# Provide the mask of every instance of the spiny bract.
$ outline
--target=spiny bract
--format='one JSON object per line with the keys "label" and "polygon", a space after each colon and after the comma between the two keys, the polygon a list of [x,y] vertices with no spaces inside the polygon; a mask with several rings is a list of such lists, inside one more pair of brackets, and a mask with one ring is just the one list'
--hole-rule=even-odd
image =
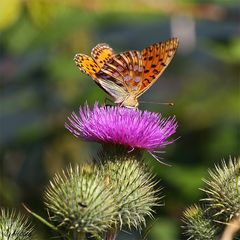
{"label": "spiny bract", "polygon": [[50,220],[55,221],[58,225],[58,227],[62,227],[69,231],[73,230],[79,232],[88,232],[93,234],[97,234],[104,231],[114,223],[114,215],[116,215],[116,208],[113,195],[110,188],[105,186],[103,177],[102,177],[97,168],[91,165],[83,165],[82,167],[78,166],[74,169],[71,167],[66,171],[61,174],[56,174],[52,181],[50,183],[45,193],[45,201],[47,206],[51,213]]}

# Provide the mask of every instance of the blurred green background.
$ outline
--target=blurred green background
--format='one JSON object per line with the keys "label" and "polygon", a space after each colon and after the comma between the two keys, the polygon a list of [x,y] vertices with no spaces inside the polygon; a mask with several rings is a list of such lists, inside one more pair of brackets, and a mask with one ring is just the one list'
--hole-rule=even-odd
{"label": "blurred green background", "polygon": [[[203,194],[197,189],[203,186],[201,178],[207,175],[207,170],[223,158],[228,159],[229,155],[236,156],[240,148],[239,136],[240,104],[240,26],[240,9],[238,1],[204,1],[190,0],[186,1],[128,0],[115,1],[101,0],[71,0],[67,1],[55,0],[0,0],[0,113],[1,135],[0,141],[1,175],[0,192],[1,206],[14,207],[24,212],[21,203],[23,202],[42,216],[47,216],[43,204],[42,194],[50,178],[70,163],[81,163],[90,160],[100,145],[79,141],[63,127],[68,115],[86,101],[91,105],[96,101],[103,103],[105,94],[93,81],[78,70],[73,61],[73,57],[78,52],[88,54],[98,42],[107,42],[117,52],[129,50],[139,50],[153,43],[166,40],[172,36],[180,38],[180,45],[175,57],[159,80],[139,100],[158,102],[174,101],[175,106],[171,107],[149,103],[141,104],[140,108],[152,111],[161,112],[163,116],[176,115],[179,126],[175,137],[180,137],[175,143],[167,147],[164,160],[173,166],[169,167],[160,164],[147,155],[146,160],[161,181],[166,206],[156,209],[156,222],[149,221],[149,240],[167,240],[186,239],[181,233],[181,215],[185,207],[197,201]],[[55,235],[44,226],[33,219],[36,226],[38,239],[49,239]],[[140,234],[122,232],[117,240],[140,239]]]}

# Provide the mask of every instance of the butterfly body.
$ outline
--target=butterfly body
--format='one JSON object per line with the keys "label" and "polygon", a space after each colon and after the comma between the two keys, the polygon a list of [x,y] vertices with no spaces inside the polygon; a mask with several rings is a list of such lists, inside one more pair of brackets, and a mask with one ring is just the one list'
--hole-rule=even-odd
{"label": "butterfly body", "polygon": [[92,77],[95,82],[106,92],[113,98],[114,103],[124,107],[135,108],[139,105],[138,101],[138,97],[144,93],[148,89],[149,89],[162,73],[167,66],[169,64],[175,53],[178,45],[178,40],[174,38],[164,42],[154,44],[140,51],[129,51],[118,54],[115,54],[111,48],[106,44],[98,44],[91,52],[92,57],[82,54],[77,54],[74,59],[76,64],[80,69],[82,71]]}

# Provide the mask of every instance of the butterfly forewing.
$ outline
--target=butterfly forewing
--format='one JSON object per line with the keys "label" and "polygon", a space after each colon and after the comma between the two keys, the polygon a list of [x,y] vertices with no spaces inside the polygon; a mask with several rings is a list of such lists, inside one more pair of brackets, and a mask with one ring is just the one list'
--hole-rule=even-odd
{"label": "butterfly forewing", "polygon": [[158,78],[161,75],[172,59],[175,53],[178,46],[178,39],[174,38],[165,42],[159,43],[154,44],[149,47],[142,50],[141,52],[144,70],[141,77],[142,81],[141,82],[142,84],[138,93],[137,96],[139,96],[145,92]]}

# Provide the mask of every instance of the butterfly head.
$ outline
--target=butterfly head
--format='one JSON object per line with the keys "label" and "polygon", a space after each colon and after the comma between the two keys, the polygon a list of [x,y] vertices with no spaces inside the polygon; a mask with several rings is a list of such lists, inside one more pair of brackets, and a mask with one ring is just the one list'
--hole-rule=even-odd
{"label": "butterfly head", "polygon": [[138,107],[139,103],[136,97],[131,95],[126,98],[125,99],[121,104],[123,106],[128,108],[132,108],[136,109]]}

